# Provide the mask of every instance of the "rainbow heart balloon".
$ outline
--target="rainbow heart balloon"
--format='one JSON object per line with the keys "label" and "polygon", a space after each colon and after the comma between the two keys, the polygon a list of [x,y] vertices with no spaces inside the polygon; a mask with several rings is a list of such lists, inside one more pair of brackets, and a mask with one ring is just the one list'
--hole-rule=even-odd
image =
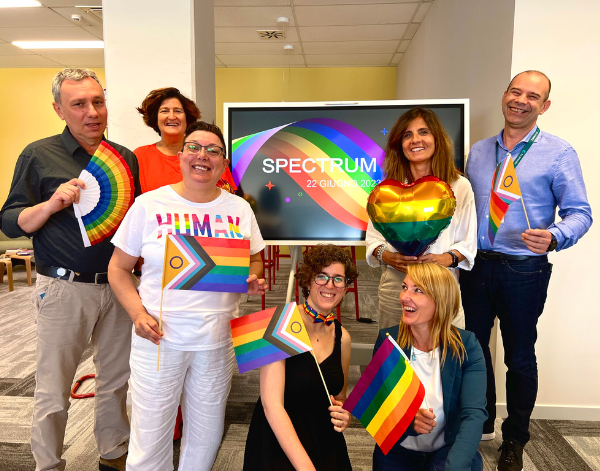
{"label": "rainbow heart balloon", "polygon": [[387,179],[383,181],[373,189],[369,196],[367,206],[367,212],[375,228],[383,235],[385,239],[401,253],[408,256],[418,256],[424,253],[427,249],[449,225],[456,206],[456,199],[450,186],[445,182],[432,175],[418,179],[413,184],[403,184],[395,180]]}

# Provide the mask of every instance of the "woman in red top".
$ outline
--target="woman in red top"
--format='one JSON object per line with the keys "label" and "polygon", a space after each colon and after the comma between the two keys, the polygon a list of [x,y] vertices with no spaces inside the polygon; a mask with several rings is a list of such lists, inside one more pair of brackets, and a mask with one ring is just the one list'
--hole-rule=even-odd
{"label": "woman in red top", "polygon": [[201,114],[194,102],[181,94],[179,90],[173,87],[167,87],[151,91],[137,110],[143,115],[144,122],[159,134],[160,139],[157,143],[137,148],[134,152],[139,161],[141,189],[143,193],[167,185],[177,183],[182,180],[181,172],[177,153],[182,150],[185,132],[188,126],[198,120]]}

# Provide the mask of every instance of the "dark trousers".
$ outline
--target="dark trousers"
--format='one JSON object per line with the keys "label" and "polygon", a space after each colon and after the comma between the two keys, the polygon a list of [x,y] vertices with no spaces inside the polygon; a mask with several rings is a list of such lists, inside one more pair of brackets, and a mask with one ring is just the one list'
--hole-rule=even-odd
{"label": "dark trousers", "polygon": [[496,317],[498,317],[505,355],[504,361],[508,369],[506,376],[506,391],[508,416],[502,426],[503,439],[510,439],[524,446],[529,440],[529,420],[535,404],[538,386],[538,375],[535,351],[535,344],[537,337],[537,321],[543,310],[552,269],[545,255],[533,257],[526,260],[486,260],[477,255],[472,272],[461,270],[460,281],[466,328],[475,334],[482,347],[487,367],[487,409],[489,416],[483,430],[488,429],[496,417],[496,397],[494,373],[489,346],[490,334]]}
{"label": "dark trousers", "polygon": [[[403,448],[397,443],[385,456],[379,447],[376,445],[373,456],[373,471],[444,471],[448,454],[452,445],[447,445],[434,452],[420,452]],[[480,453],[477,451],[472,463],[471,471],[483,471],[483,462]]]}

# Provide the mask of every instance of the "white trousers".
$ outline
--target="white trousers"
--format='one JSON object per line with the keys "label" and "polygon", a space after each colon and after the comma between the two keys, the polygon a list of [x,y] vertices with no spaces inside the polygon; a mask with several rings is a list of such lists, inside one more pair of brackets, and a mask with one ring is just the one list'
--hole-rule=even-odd
{"label": "white trousers", "polygon": [[130,386],[132,405],[131,430],[127,471],[173,471],[173,432],[181,395],[181,403],[184,427],[178,471],[210,471],[216,456],[223,434],[225,410],[235,363],[233,345],[206,351],[178,351],[161,344],[160,361],[160,371],[157,373],[157,346],[133,333],[130,362],[131,374]]}

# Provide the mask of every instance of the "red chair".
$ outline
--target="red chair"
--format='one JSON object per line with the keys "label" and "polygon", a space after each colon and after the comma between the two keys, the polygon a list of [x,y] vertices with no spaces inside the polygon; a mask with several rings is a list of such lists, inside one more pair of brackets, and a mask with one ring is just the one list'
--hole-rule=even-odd
{"label": "red chair", "polygon": [[266,280],[268,277],[268,287],[270,291],[271,289],[272,283],[275,284],[275,259],[273,258],[274,246],[267,246],[263,251],[263,263],[265,278]]}
{"label": "red chair", "polygon": [[275,272],[280,269],[280,264],[279,262],[281,258],[291,258],[290,254],[281,254],[280,250],[280,246],[276,245],[277,246],[273,246],[273,261],[274,265],[273,272],[273,282],[275,285]]}

